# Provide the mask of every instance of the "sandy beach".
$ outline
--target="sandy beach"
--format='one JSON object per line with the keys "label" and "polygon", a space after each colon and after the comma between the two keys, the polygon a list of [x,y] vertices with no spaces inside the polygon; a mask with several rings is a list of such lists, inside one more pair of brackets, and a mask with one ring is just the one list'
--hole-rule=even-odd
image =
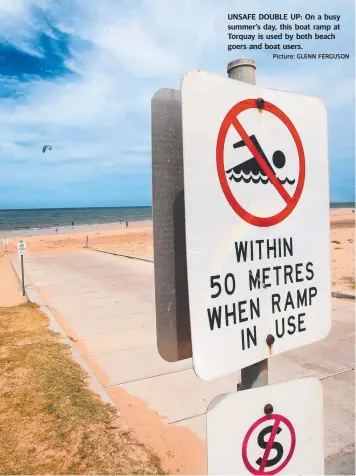
{"label": "sandy beach", "polygon": [[355,214],[352,213],[352,209],[347,208],[345,209],[332,209],[330,213],[331,235],[330,241],[331,251],[332,286],[338,290],[343,290],[351,292],[355,292]]}
{"label": "sandy beach", "polygon": [[[89,248],[153,260],[153,238],[152,221],[130,222],[128,228],[122,223],[58,228],[58,234],[54,228],[49,229],[29,230],[18,232],[0,232],[0,238],[8,236],[8,253],[16,253],[16,245],[20,238],[26,241],[28,253],[60,253],[68,250],[83,249],[85,245],[85,237],[88,236]],[[354,254],[355,246],[354,242],[355,236],[355,216],[350,208],[330,209],[331,238],[330,236],[332,276],[333,289],[351,291],[355,291],[355,265]],[[5,275],[12,271],[8,266],[2,268],[1,273],[2,279],[6,281]],[[4,246],[1,239],[0,248],[0,253],[4,254]],[[0,290],[7,289],[1,286]]]}

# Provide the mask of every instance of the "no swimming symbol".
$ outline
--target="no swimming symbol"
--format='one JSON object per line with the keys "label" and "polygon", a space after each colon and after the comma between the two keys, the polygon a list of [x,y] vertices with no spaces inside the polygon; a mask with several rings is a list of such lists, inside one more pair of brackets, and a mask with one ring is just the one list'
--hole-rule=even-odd
{"label": "no swimming symbol", "polygon": [[[285,416],[274,414],[260,418],[254,423],[247,432],[242,445],[242,458],[245,465],[249,472],[255,475],[274,475],[279,473],[287,466],[293,455],[296,443],[296,437],[294,428],[292,424]],[[254,458],[250,455],[255,455],[259,453],[258,457]],[[280,436],[284,438],[278,441]]]}
{"label": "no swimming symbol", "polygon": [[[305,159],[303,146],[297,130],[290,119],[276,106],[268,102],[263,102],[263,113],[270,113],[280,120],[288,130],[292,137],[297,150],[299,170],[298,179],[294,193],[290,195],[285,187],[286,184],[295,184],[296,178],[292,177],[279,179],[274,169],[281,169],[285,166],[286,158],[282,150],[276,149],[271,159],[272,165],[267,157],[254,134],[250,135],[245,130],[238,117],[245,110],[258,108],[256,99],[246,99],[232,107],[225,117],[221,125],[218,136],[216,150],[217,169],[221,187],[228,202],[235,212],[248,223],[261,227],[272,226],[279,223],[289,216],[296,206],[302,194],[305,178]],[[259,217],[242,207],[238,195],[239,191],[233,192],[229,183],[228,181],[251,183],[251,186],[259,182],[263,184],[271,183],[282,198],[285,204],[284,208],[271,216],[265,217]],[[252,154],[252,158],[239,165],[225,170],[224,150],[227,134],[231,126],[233,127],[242,139],[234,144],[232,148],[237,149],[246,146]]]}

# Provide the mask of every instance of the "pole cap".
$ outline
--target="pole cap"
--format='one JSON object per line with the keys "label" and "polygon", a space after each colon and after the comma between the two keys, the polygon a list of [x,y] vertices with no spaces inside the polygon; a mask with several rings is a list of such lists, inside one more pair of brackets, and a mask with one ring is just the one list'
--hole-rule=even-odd
{"label": "pole cap", "polygon": [[256,64],[254,60],[247,58],[242,57],[227,64],[227,73],[233,69],[237,67],[246,66],[250,66],[256,69]]}

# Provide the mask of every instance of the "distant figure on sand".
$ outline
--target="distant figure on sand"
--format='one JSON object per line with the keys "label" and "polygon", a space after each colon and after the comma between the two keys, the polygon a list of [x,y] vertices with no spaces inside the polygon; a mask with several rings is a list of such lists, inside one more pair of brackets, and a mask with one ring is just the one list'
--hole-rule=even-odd
{"label": "distant figure on sand", "polygon": [[58,233],[58,225],[56,225],[56,233]]}
{"label": "distant figure on sand", "polygon": [[72,221],[72,227],[74,227],[74,221]]}
{"label": "distant figure on sand", "polygon": [[126,229],[128,226],[128,221],[126,221]]}

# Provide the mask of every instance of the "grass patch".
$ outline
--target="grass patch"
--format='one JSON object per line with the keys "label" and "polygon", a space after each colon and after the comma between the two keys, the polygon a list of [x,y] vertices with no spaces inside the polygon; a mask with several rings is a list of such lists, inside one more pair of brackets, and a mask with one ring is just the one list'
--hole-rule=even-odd
{"label": "grass patch", "polygon": [[147,446],[139,444],[131,432],[125,429],[113,406],[103,402],[87,385],[87,375],[72,358],[69,346],[62,344],[57,334],[49,330],[47,317],[40,312],[37,305],[26,304],[10,308],[0,308],[0,474],[166,474],[157,455]]}
{"label": "grass patch", "polygon": [[341,244],[341,242],[337,240],[333,240],[332,243],[337,244]]}
{"label": "grass patch", "polygon": [[345,276],[341,279],[352,289],[356,289],[356,286],[355,277],[349,276]]}

